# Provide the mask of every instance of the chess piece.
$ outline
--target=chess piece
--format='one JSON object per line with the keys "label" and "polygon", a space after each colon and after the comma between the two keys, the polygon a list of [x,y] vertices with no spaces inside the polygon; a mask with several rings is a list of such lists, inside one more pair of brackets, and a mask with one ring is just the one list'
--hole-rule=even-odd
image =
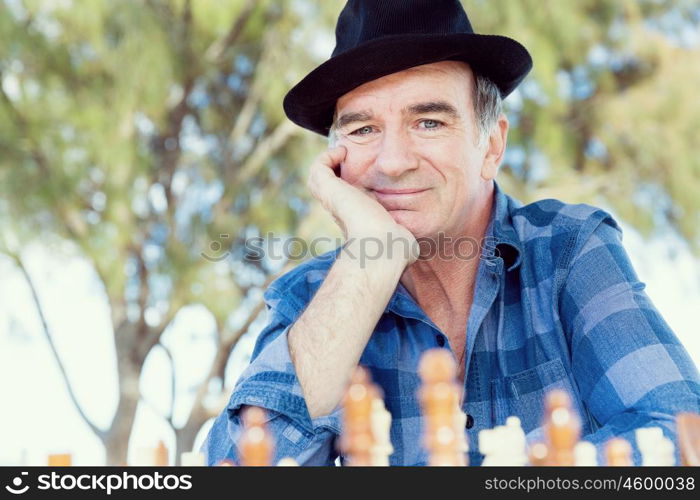
{"label": "chess piece", "polygon": [[524,466],[528,463],[527,450],[527,444],[525,434],[522,428],[520,419],[515,416],[511,416],[506,419],[505,427],[508,445],[511,451],[508,465],[513,466]]}
{"label": "chess piece", "polygon": [[606,445],[606,460],[608,466],[633,466],[632,455],[632,449],[629,443],[625,440],[621,438],[612,438]]}
{"label": "chess piece", "polygon": [[61,453],[59,454],[52,454],[48,455],[47,465],[53,467],[63,467],[72,465],[72,455],[69,453]]}
{"label": "chess piece", "polygon": [[344,412],[343,417],[343,430],[340,443],[341,450],[344,455],[349,466],[368,466],[372,464],[372,452],[375,445],[371,422],[373,401],[377,396],[377,391],[371,384],[369,372],[365,369],[358,366],[353,373],[343,401]]}
{"label": "chess piece", "polygon": [[464,453],[464,428],[456,429],[456,424],[460,422],[459,418],[456,414],[460,411],[459,405],[460,393],[459,386],[455,383],[456,365],[453,357],[450,352],[444,349],[432,349],[423,355],[419,365],[419,373],[422,380],[422,386],[419,392],[419,398],[423,412],[424,420],[424,442],[429,455],[429,465],[435,466],[446,465],[466,465],[466,457]]}
{"label": "chess piece", "polygon": [[266,412],[261,408],[253,406],[248,406],[242,411],[243,431],[238,444],[241,466],[267,466],[271,464],[274,450],[274,446],[272,438],[267,431],[265,426],[266,418]]}
{"label": "chess piece", "polygon": [[481,453],[485,455],[482,465],[487,466],[523,466],[527,464],[528,460],[526,453],[526,443],[524,431],[523,431],[518,417],[513,416],[506,419],[506,425],[496,427],[488,430],[484,430],[479,433],[479,449]]}
{"label": "chess piece", "polygon": [[548,465],[559,466],[574,466],[574,448],[580,437],[580,421],[572,408],[570,396],[563,390],[553,390],[547,395],[546,403],[545,433],[548,443],[549,456],[547,461]]}
{"label": "chess piece", "polygon": [[157,443],[156,447],[138,447],[135,451],[132,459],[129,464],[132,466],[146,466],[150,467],[157,466],[169,466],[169,451],[162,440]]}
{"label": "chess piece", "polygon": [[542,442],[535,442],[530,448],[528,456],[528,459],[531,466],[544,466],[548,465],[549,457],[549,450],[546,444]]}
{"label": "chess piece", "polygon": [[478,435],[478,444],[480,453],[484,455],[484,458],[482,462],[482,466],[500,466],[499,454],[498,452],[502,447],[504,443],[500,440],[495,428],[493,429],[485,429],[480,431]]}
{"label": "chess piece", "polygon": [[597,449],[593,443],[586,441],[581,441],[574,446],[574,466],[597,466]]}
{"label": "chess piece", "polygon": [[454,429],[457,434],[459,443],[458,444],[458,450],[465,460],[465,465],[468,465],[468,461],[469,443],[467,435],[465,431],[468,419],[467,414],[458,406],[454,413],[455,418]]}
{"label": "chess piece", "polygon": [[371,451],[371,464],[375,466],[389,466],[389,456],[394,452],[390,437],[390,432],[392,420],[391,414],[387,410],[381,397],[377,396],[372,400],[371,413],[371,429],[373,436],[373,445]]}
{"label": "chess piece", "polygon": [[280,459],[280,460],[277,464],[277,466],[284,467],[292,467],[299,466],[298,462],[292,458],[288,457],[287,457]]}
{"label": "chess piece", "polygon": [[681,464],[685,466],[700,466],[700,415],[693,413],[681,413],[676,416],[678,441],[681,459]]}
{"label": "chess piece", "polygon": [[169,466],[169,453],[167,448],[161,439],[153,451],[153,466]]}
{"label": "chess piece", "polygon": [[660,427],[636,428],[635,435],[637,443],[642,459],[641,466],[675,466],[675,448],[673,442],[664,436],[663,431]]}

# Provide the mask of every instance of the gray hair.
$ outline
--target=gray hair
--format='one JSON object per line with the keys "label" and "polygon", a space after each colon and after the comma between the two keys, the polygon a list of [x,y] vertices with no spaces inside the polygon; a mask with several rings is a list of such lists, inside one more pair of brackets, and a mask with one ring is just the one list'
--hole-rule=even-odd
{"label": "gray hair", "polygon": [[[475,83],[472,97],[476,119],[478,135],[476,143],[477,147],[482,147],[488,139],[491,131],[496,124],[502,111],[502,99],[498,87],[488,78],[475,73]],[[328,138],[330,147],[334,147],[338,140],[338,130],[336,124],[337,116],[337,112],[334,113],[332,124],[329,130]]]}

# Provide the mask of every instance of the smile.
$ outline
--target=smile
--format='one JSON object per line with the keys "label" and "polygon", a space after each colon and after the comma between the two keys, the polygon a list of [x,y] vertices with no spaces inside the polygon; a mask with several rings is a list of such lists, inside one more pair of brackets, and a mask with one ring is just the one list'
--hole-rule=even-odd
{"label": "smile", "polygon": [[427,189],[377,189],[372,191],[379,201],[385,200],[388,201],[393,200],[397,201],[402,200],[407,200],[418,196],[429,190]]}

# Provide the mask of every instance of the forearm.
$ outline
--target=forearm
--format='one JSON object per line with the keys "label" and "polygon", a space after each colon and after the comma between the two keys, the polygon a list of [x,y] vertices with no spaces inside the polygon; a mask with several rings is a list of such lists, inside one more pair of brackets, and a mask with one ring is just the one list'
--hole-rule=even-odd
{"label": "forearm", "polygon": [[357,365],[366,345],[394,291],[406,265],[406,260],[382,258],[360,260],[356,252],[347,253],[342,251],[312,301],[290,330],[288,336],[289,350],[306,402],[311,418],[327,414],[333,411],[340,402],[352,371]]}

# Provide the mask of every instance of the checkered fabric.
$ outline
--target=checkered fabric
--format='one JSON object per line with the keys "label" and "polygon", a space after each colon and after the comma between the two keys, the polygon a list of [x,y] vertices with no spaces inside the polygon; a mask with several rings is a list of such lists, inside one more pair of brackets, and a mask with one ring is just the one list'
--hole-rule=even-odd
{"label": "checkered fabric", "polygon": [[[604,442],[617,435],[635,444],[634,428],[660,426],[667,436],[675,440],[674,415],[682,411],[700,412],[700,376],[690,357],[645,293],[621,243],[621,231],[609,213],[591,206],[566,204],[556,200],[543,200],[524,206],[496,187],[491,221],[486,234],[489,239],[480,260],[473,303],[466,328],[467,340],[464,412],[471,416],[469,429],[465,429],[470,445],[469,464],[479,465],[484,457],[478,452],[477,432],[503,424],[509,415],[519,416],[529,443],[542,439],[543,401],[546,393],[555,388],[568,390],[582,422],[582,438],[597,445],[601,462]],[[319,287],[338,254],[338,249],[301,264],[274,282],[265,293],[269,320],[260,334],[249,366],[239,379],[226,408],[216,420],[203,447],[211,465],[223,459],[237,460],[236,442],[240,434],[239,408],[243,405],[256,405],[270,410],[269,427],[277,440],[276,458],[290,456],[307,465],[332,465],[338,456],[336,442],[341,430],[341,409],[329,415],[311,420],[288,352],[287,333]],[[422,425],[417,394],[420,384],[416,367],[423,352],[439,346],[450,349],[447,338],[399,283],[372,335],[360,360],[384,391],[386,405],[392,416],[391,439],[396,452],[389,458],[392,465],[424,465],[428,459],[422,444]],[[634,460],[641,463],[635,446]]]}

